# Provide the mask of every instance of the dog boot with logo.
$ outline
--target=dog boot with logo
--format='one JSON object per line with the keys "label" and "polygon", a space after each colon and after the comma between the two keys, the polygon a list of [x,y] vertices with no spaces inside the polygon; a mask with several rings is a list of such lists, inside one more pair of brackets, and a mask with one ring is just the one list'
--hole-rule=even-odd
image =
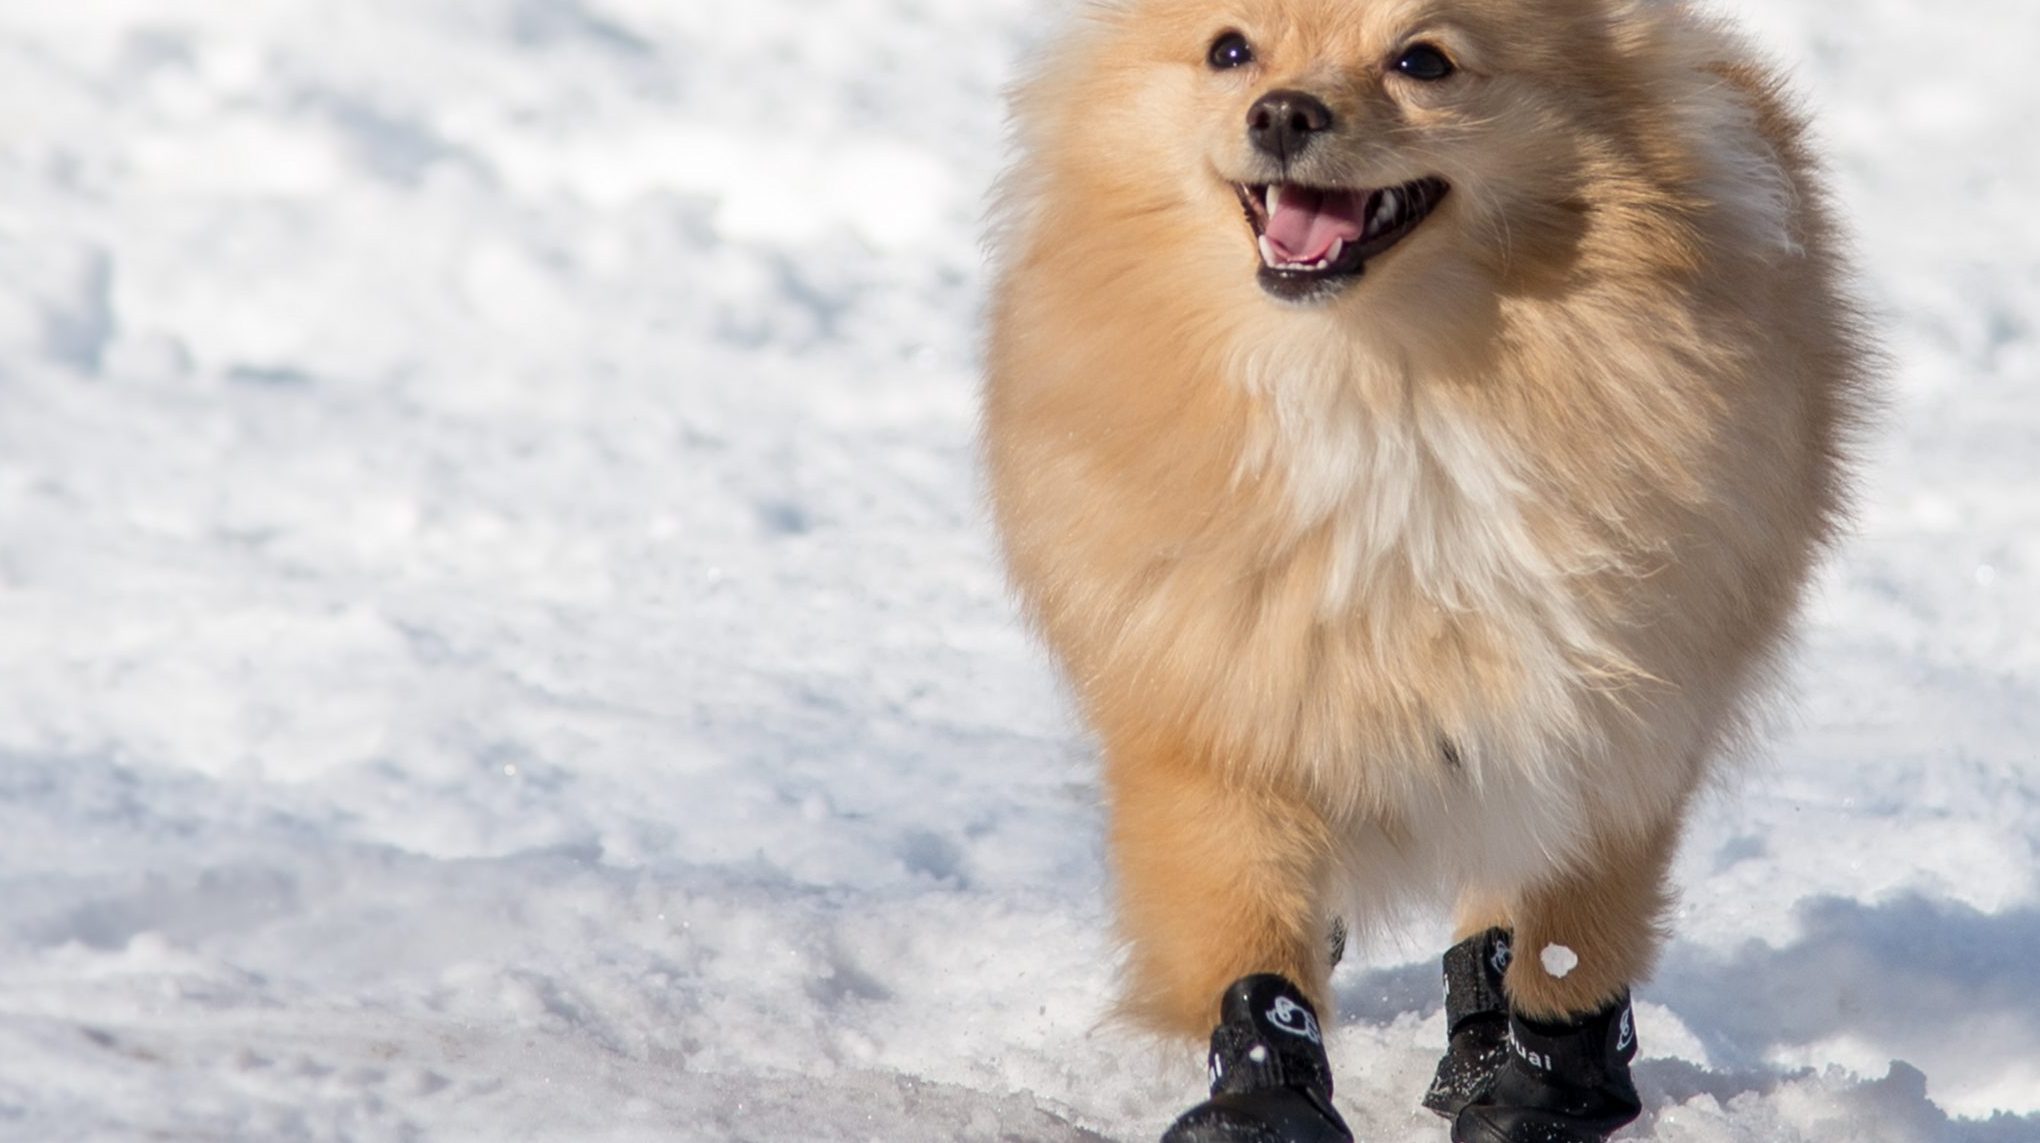
{"label": "dog boot with logo", "polygon": [[1280,975],[1260,974],[1242,978],[1227,989],[1221,1004],[1221,1022],[1212,1034],[1210,1056],[1211,1098],[1181,1116],[1163,1137],[1163,1143],[1352,1143],[1352,1136],[1331,1103],[1332,1077],[1315,1012],[1295,986]]}
{"label": "dog boot with logo", "polygon": [[1456,1117],[1462,1108],[1487,1091],[1510,1054],[1507,1042],[1509,1011],[1502,983],[1511,958],[1510,935],[1505,929],[1494,928],[1461,941],[1444,955],[1443,964],[1449,1046],[1422,1101],[1425,1107],[1448,1119]]}
{"label": "dog boot with logo", "polygon": [[1511,1014],[1508,1037],[1509,1056],[1488,1090],[1466,1106],[1454,1121],[1453,1143],[1600,1143],[1640,1114],[1641,1105],[1629,1072],[1636,1049],[1633,1017],[1626,994],[1605,1010],[1567,1023],[1547,1024]]}

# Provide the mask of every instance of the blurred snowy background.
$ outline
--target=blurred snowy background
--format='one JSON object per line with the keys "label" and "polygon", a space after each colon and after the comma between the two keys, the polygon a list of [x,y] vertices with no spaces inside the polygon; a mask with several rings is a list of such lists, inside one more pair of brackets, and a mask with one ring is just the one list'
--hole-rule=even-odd
{"label": "blurred snowy background", "polygon": [[[1201,1061],[1097,1026],[1111,976],[1093,768],[1054,682],[1015,622],[993,562],[971,457],[981,202],[1000,155],[999,89],[1048,18],[1048,0],[73,0],[0,6],[0,1139],[1149,1140],[1200,1085]],[[2040,148],[2040,23],[2027,0],[1748,0],[1731,6],[1796,79],[1822,124],[1898,374],[1859,537],[1823,585],[1802,655],[1800,704],[1747,789],[1712,806],[1685,846],[1679,937],[1642,1007],[1648,1116],[1630,1137],[1666,1141],[2040,1141]],[[1442,1040],[1432,926],[1341,970],[1340,1102],[1365,1140],[1443,1140],[1415,1103]]]}

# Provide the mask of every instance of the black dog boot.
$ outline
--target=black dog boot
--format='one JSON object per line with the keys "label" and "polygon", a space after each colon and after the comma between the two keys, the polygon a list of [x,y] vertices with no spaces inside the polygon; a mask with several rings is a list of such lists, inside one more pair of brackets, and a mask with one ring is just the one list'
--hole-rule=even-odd
{"label": "black dog boot", "polygon": [[1332,1078],[1315,1012],[1299,990],[1281,975],[1261,974],[1242,978],[1227,989],[1221,1004],[1221,1022],[1212,1034],[1210,1056],[1211,1098],[1181,1116],[1163,1137],[1162,1143],[1352,1143],[1352,1135],[1331,1104]]}
{"label": "black dog boot", "polygon": [[1443,958],[1448,1044],[1422,1105],[1447,1119],[1455,1118],[1462,1108],[1486,1092],[1508,1058],[1508,1007],[1502,983],[1511,959],[1510,933],[1497,927],[1464,940],[1449,950]]}
{"label": "black dog boot", "polygon": [[1633,1017],[1626,993],[1607,1009],[1567,1023],[1547,1024],[1511,1014],[1508,1037],[1510,1054],[1487,1091],[1468,1104],[1454,1121],[1453,1143],[1600,1143],[1639,1115],[1642,1107],[1630,1075],[1630,1062],[1637,1051]]}

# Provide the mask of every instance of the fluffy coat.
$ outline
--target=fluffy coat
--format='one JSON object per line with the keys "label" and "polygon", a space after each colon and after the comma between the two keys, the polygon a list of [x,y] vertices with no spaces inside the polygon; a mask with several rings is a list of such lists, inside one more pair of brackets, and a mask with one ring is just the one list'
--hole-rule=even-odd
{"label": "fluffy coat", "polygon": [[[1563,943],[1580,963],[1561,977],[1521,954],[1507,980],[1513,1003],[1532,1016],[1590,1011],[1648,973],[1668,899],[1665,874],[1688,806],[1749,721],[1811,569],[1842,513],[1845,447],[1865,405],[1864,347],[1803,125],[1741,43],[1681,4],[1634,0],[1125,0],[1091,9],[1015,91],[1017,153],[1000,191],[983,435],[995,511],[1012,579],[1103,749],[1131,1010],[1164,1031],[1204,1034],[1226,983],[1251,971],[1282,971],[1324,1005],[1331,918],[1367,923],[1410,895],[1453,895],[1465,933],[1506,923],[1525,952]],[[1439,210],[1329,303],[1289,306],[1256,286],[1258,258],[1234,188],[1256,169],[1241,126],[1255,97],[1277,87],[1311,91],[1341,124],[1305,173],[1326,183],[1379,186],[1435,174],[1452,186]],[[1415,84],[1383,64],[1415,36],[1443,46],[1461,67],[1453,83]],[[1253,38],[1255,66],[1217,73],[1205,64],[1212,36],[1231,28]]]}

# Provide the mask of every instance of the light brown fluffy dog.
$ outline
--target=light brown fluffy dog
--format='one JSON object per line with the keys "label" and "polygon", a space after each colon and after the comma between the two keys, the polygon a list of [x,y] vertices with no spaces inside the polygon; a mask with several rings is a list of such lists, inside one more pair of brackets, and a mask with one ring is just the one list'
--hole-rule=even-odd
{"label": "light brown fluffy dog", "polygon": [[[1521,953],[1564,944],[1580,959],[1562,978],[1519,954],[1506,981],[1517,1010],[1543,1018],[1594,1010],[1647,973],[1662,935],[1667,867],[1692,798],[1744,725],[1841,504],[1840,451],[1863,403],[1863,347],[1840,287],[1836,240],[1797,119],[1738,42],[1679,3],[1638,0],[1125,0],[1092,9],[1017,91],[1018,153],[1001,193],[984,431],[997,516],[1014,580],[1103,744],[1132,1010],[1168,1032],[1206,1033],[1226,984],[1250,972],[1282,972],[1324,1002],[1332,917],[1376,918],[1410,892],[1455,893],[1462,933],[1510,925]],[[1251,59],[1216,59],[1229,32],[1251,43]]]}

